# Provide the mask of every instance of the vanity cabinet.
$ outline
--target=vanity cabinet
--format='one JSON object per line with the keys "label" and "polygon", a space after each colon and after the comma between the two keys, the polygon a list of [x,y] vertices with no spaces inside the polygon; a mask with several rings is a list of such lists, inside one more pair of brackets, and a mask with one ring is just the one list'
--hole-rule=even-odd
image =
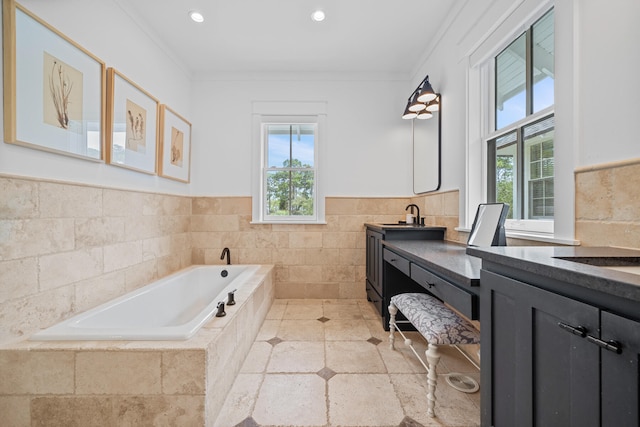
{"label": "vanity cabinet", "polygon": [[638,416],[640,376],[638,365],[640,358],[640,322],[604,310],[595,299],[572,297],[571,288],[560,283],[545,289],[520,280],[483,269],[480,280],[481,358],[482,362],[481,377],[482,426],[541,426],[550,427],[623,426],[640,425]]}
{"label": "vanity cabinet", "polygon": [[[387,331],[389,318],[388,307],[391,296],[401,292],[416,292],[423,289],[410,278],[409,262],[406,260],[406,271],[403,272],[385,268],[385,259],[389,262],[390,256],[384,254],[389,251],[383,248],[383,242],[394,241],[440,241],[444,240],[445,227],[413,226],[402,225],[366,224],[366,289],[367,299],[373,303],[382,318],[383,325]],[[392,257],[399,260],[403,257],[396,256]],[[392,289],[388,285],[392,283]]]}

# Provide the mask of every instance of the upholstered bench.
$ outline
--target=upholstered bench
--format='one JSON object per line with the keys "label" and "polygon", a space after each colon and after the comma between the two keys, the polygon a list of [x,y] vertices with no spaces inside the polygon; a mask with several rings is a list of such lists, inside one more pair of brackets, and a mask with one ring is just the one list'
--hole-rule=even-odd
{"label": "upholstered bench", "polygon": [[[435,394],[437,382],[436,367],[440,358],[438,350],[438,345],[476,344],[480,342],[480,337],[479,333],[472,324],[447,307],[438,299],[428,294],[422,293],[404,293],[392,297],[389,307],[390,319],[389,325],[390,329],[390,348],[394,351],[395,329],[401,334],[407,344],[427,370],[427,378],[428,388],[427,397],[428,401],[427,414],[434,418]],[[428,345],[426,352],[427,365],[414,349],[411,340],[406,338],[404,334],[397,326],[396,317],[398,309],[427,341]]]}

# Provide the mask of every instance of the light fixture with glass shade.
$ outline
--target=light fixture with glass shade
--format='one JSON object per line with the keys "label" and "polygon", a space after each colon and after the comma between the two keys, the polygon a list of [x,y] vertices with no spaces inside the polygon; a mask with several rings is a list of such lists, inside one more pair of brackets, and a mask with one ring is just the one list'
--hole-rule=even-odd
{"label": "light fixture with glass shade", "polygon": [[417,112],[410,111],[407,106],[404,112],[402,118],[408,120],[416,118],[418,114]]}
{"label": "light fixture with glass shade", "polygon": [[425,109],[426,110],[423,110],[418,113],[416,118],[420,120],[424,120],[429,119],[433,117],[433,113],[432,112]]}
{"label": "light fixture with glass shade", "polygon": [[437,97],[429,81],[429,77],[427,75],[421,84],[421,88],[418,95],[417,100],[425,104],[433,100]]}
{"label": "light fixture with glass shade", "polygon": [[428,119],[433,116],[433,112],[439,111],[440,105],[440,94],[436,93],[435,92],[429,81],[429,76],[426,76],[412,93],[409,98],[404,112],[401,118],[409,120],[417,118],[420,119]]}
{"label": "light fixture with glass shade", "polygon": [[438,97],[429,102],[426,106],[426,110],[431,112],[435,112],[439,111],[440,107],[439,96]]}

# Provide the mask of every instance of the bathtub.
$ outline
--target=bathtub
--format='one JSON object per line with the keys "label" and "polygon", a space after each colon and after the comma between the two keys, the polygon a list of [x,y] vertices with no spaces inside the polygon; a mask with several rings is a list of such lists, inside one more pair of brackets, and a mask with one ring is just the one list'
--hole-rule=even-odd
{"label": "bathtub", "polygon": [[[191,337],[216,313],[218,301],[227,302],[227,293],[241,287],[261,266],[255,265],[218,265],[214,266],[192,266],[82,313],[32,335],[29,340],[40,341],[69,340],[185,340]],[[232,310],[233,306],[225,309]]]}

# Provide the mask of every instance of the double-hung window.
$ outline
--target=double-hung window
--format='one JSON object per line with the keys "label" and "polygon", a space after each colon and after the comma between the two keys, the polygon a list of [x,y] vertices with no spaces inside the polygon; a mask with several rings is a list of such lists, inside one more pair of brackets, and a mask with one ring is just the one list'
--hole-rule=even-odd
{"label": "double-hung window", "polygon": [[316,155],[317,123],[263,123],[264,162],[262,182],[264,186],[263,218],[268,221],[291,220],[312,220],[316,218]]}
{"label": "double-hung window", "polygon": [[493,114],[495,131],[487,138],[487,197],[490,202],[503,202],[511,205],[506,228],[553,233],[554,203],[554,51],[554,14],[552,8],[494,58],[495,93]]}
{"label": "double-hung window", "polygon": [[304,224],[325,224],[325,199],[322,181],[326,171],[326,131],[327,103],[322,101],[253,101],[253,108],[252,190],[252,223]]}

